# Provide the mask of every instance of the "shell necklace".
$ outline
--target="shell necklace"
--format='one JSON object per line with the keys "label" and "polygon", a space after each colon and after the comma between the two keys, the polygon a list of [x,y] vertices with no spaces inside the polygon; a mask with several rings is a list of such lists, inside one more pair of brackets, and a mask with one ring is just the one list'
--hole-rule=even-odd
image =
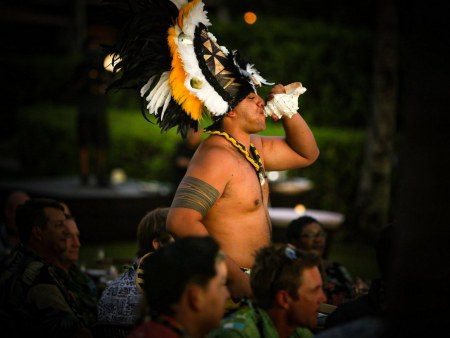
{"label": "shell necklace", "polygon": [[239,142],[233,137],[227,133],[222,131],[212,130],[208,130],[204,132],[211,135],[216,135],[223,136],[227,140],[244,155],[246,159],[254,168],[256,172],[261,185],[261,186],[265,184],[266,178],[264,167],[262,161],[258,152],[255,146],[251,143],[248,151],[245,146]]}

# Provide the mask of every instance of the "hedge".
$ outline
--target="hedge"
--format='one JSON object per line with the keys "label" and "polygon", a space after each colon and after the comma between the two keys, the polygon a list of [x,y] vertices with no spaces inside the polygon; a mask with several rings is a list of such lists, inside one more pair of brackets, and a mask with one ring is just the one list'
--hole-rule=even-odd
{"label": "hedge", "polygon": [[[321,152],[318,160],[310,167],[289,172],[288,175],[307,177],[314,182],[315,188],[301,197],[301,202],[311,208],[339,211],[345,214],[351,211],[356,192],[362,160],[365,134],[362,130],[351,129],[314,127],[313,130]],[[27,107],[20,116],[20,131],[17,135],[16,145],[19,157],[24,168],[24,175],[29,176],[76,174],[78,166],[77,151],[75,141],[75,108],[68,106],[59,106],[48,104]],[[175,144],[181,140],[174,130],[163,135],[157,126],[145,121],[138,110],[110,109],[109,115],[112,143],[109,153],[110,169],[119,167],[125,170],[129,177],[147,180],[155,180],[170,181],[172,157]],[[262,134],[283,135],[280,124],[268,123],[268,129]]]}
{"label": "hedge", "polygon": [[[233,18],[232,22],[223,23],[214,19],[212,31],[219,38],[219,42],[232,49],[239,49],[243,57],[254,63],[264,76],[269,80],[280,83],[300,81],[308,88],[308,99],[304,103],[303,109],[309,122],[317,126],[364,127],[370,107],[372,48],[372,33],[366,29],[346,27],[340,24],[290,18],[275,18],[260,16],[257,24],[249,26],[242,22],[240,17]],[[80,55],[44,55],[21,57],[8,61],[9,72],[13,74],[18,88],[16,93],[18,102],[32,103],[47,99],[57,100],[67,103],[71,93],[69,82],[75,66],[80,59]],[[116,107],[134,107],[137,99],[137,95],[124,91],[111,94]],[[261,89],[262,95],[267,93],[268,87]]]}

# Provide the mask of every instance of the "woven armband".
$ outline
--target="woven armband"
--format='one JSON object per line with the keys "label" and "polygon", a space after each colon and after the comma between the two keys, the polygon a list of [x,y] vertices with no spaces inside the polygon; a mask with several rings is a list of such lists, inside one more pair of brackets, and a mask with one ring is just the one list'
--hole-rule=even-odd
{"label": "woven armband", "polygon": [[207,183],[199,179],[189,176],[185,176],[181,182],[178,188],[171,206],[173,208],[188,208],[200,212],[203,217],[207,214],[208,210],[212,207],[220,195],[219,191]]}

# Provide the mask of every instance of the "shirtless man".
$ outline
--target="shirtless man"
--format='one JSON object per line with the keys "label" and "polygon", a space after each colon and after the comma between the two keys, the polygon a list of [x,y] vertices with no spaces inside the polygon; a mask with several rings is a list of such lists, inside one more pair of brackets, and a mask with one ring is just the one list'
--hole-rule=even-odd
{"label": "shirtless man", "polygon": [[[244,274],[240,268],[251,268],[254,261],[254,253],[271,242],[271,224],[268,211],[269,190],[267,180],[260,181],[254,167],[238,149],[225,138],[219,135],[210,135],[200,146],[192,159],[186,174],[177,191],[168,218],[168,228],[175,235],[181,237],[192,235],[210,235],[218,241],[226,255],[230,281],[229,286],[233,299],[251,295],[248,275]],[[319,152],[313,134],[304,120],[298,113],[290,119],[283,116],[282,121],[286,137],[262,137],[254,134],[265,129],[264,100],[255,93],[250,93],[232,110],[221,120],[220,129],[232,136],[247,149],[253,144],[260,155],[266,171],[283,170],[305,167],[311,164],[317,159]],[[269,99],[275,94],[285,92],[283,85],[277,85],[272,88]]]}
{"label": "shirtless man", "polygon": [[[270,243],[271,227],[267,209],[268,201],[268,186],[264,176],[264,170],[283,170],[307,166],[316,160],[318,151],[313,135],[304,120],[291,108],[296,105],[286,105],[287,109],[280,113],[294,113],[293,118],[282,118],[286,139],[260,137],[255,134],[265,129],[264,100],[256,94],[256,88],[271,84],[262,77],[253,64],[241,59],[238,52],[220,45],[216,37],[209,30],[210,22],[201,0],[174,0],[170,1],[141,1],[135,6],[128,6],[126,27],[118,27],[119,35],[114,48],[114,68],[120,77],[113,83],[112,88],[137,88],[142,98],[143,112],[153,116],[163,132],[175,127],[185,137],[190,128],[197,129],[200,119],[206,115],[217,121],[214,125],[219,130],[200,145],[190,162],[185,176],[179,186],[168,217],[167,226],[174,235],[180,237],[191,235],[210,235],[217,240],[226,254],[230,281],[229,287],[233,298],[240,298],[251,294],[248,278],[239,268],[252,268],[254,252]],[[285,86],[277,85],[271,90],[271,95],[285,93]],[[124,14],[124,5],[117,12]]]}

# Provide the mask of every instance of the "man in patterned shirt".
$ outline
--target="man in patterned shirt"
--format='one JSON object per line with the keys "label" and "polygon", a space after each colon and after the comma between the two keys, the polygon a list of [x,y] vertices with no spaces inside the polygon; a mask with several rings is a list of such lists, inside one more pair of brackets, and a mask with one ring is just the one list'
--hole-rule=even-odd
{"label": "man in patterned shirt", "polygon": [[56,272],[56,268],[62,269],[61,255],[65,252],[67,234],[64,222],[66,218],[61,205],[56,201],[44,199],[31,199],[17,209],[16,220],[20,242],[18,246],[3,263],[0,279],[0,309],[2,321],[0,325],[7,337],[41,336],[58,337],[74,336],[79,337],[92,337],[91,333],[87,328],[74,298]]}

